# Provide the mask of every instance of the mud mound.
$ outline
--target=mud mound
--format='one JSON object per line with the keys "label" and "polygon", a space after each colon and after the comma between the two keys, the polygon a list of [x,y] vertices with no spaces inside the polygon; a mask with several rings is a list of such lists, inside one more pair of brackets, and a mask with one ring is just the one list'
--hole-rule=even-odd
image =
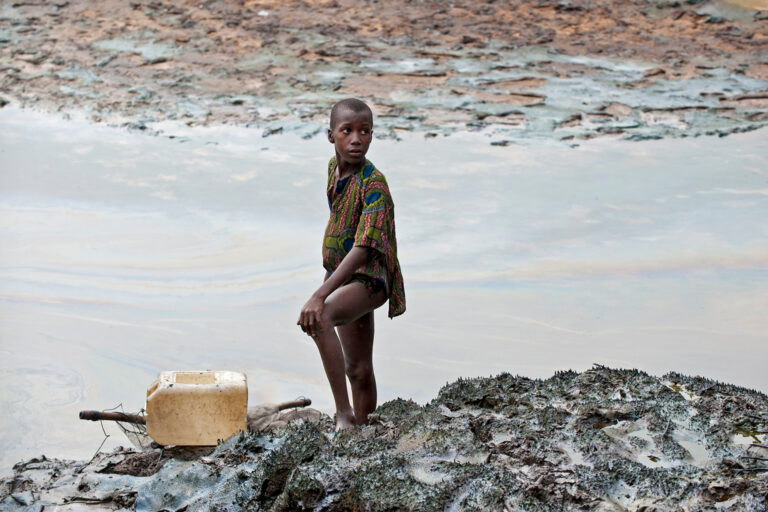
{"label": "mud mound", "polygon": [[399,398],[378,407],[369,426],[334,434],[329,417],[318,423],[298,422],[269,434],[237,434],[207,455],[190,460],[168,457],[153,476],[114,474],[126,460],[154,465],[164,456],[123,451],[100,455],[86,464],[37,458],[17,465],[14,477],[3,482],[2,504],[10,511],[28,506],[79,502],[109,509],[162,510],[373,510],[539,510],[702,510],[726,507],[730,510],[768,511],[768,471],[763,459],[767,457],[764,429],[768,424],[768,397],[758,392],[674,373],[658,378],[633,370],[615,370],[598,367],[583,373],[563,372],[543,381],[503,374],[493,378],[462,379],[444,387],[433,401],[423,406]]}

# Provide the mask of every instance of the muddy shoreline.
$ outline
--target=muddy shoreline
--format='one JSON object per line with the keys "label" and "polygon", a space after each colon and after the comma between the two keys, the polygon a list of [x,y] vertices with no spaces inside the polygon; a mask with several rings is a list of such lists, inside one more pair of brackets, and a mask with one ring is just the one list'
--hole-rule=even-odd
{"label": "muddy shoreline", "polygon": [[536,510],[700,510],[765,511],[768,507],[768,467],[765,462],[768,397],[762,393],[705,379],[672,373],[658,378],[636,370],[618,370],[597,366],[583,373],[559,372],[544,381],[503,374],[490,378],[461,379],[445,386],[434,400],[423,406],[400,398],[381,405],[372,416],[372,425],[334,434],[331,418],[291,424],[270,434],[236,434],[212,451],[198,452],[156,449],[142,452],[124,449],[98,454],[89,461],[65,461],[40,457],[14,465],[14,475],[1,482],[0,501],[6,510],[41,510],[55,505],[67,510],[322,510]]}
{"label": "muddy shoreline", "polygon": [[464,130],[483,130],[499,145],[540,137],[568,140],[610,136],[632,139],[726,134],[760,128],[768,123],[768,10],[747,9],[717,1],[634,0],[630,2],[571,0],[548,0],[477,3],[469,2],[371,2],[361,5],[344,2],[251,2],[63,1],[6,3],[0,10],[0,86],[3,102],[50,111],[85,111],[92,120],[149,130],[160,121],[175,120],[194,125],[226,123],[253,126],[265,135],[294,130],[308,137],[323,132],[329,105],[343,96],[360,96],[375,106],[380,136],[396,138],[400,131],[418,131],[430,136]]}

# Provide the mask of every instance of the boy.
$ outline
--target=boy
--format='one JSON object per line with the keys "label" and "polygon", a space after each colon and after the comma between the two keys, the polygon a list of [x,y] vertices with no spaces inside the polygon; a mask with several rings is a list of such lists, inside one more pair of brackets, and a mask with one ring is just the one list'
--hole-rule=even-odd
{"label": "boy", "polygon": [[[331,214],[324,234],[323,265],[326,270],[324,282],[303,306],[297,324],[316,341],[336,405],[336,430],[368,422],[368,415],[376,408],[376,386],[372,363],[372,352],[374,332],[374,310],[389,299],[389,316],[394,317],[405,312],[405,299],[402,276],[397,258],[393,204],[385,178],[365,157],[372,139],[373,117],[370,108],[358,99],[345,99],[334,105],[331,111],[328,141],[334,145],[335,153],[328,165],[327,197]],[[354,409],[350,406],[346,379],[350,380]]]}

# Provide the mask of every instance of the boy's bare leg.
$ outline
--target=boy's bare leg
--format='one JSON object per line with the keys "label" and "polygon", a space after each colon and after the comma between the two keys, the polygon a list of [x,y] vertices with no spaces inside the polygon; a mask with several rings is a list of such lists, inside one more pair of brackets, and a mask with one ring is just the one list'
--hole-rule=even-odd
{"label": "boy's bare leg", "polygon": [[372,354],[374,335],[374,312],[370,311],[350,323],[338,326],[337,329],[343,349],[346,368],[346,374],[352,389],[352,401],[357,424],[367,424],[368,416],[376,407],[377,394],[375,377],[373,369]]}
{"label": "boy's bare leg", "polygon": [[347,428],[355,424],[354,413],[349,401],[346,378],[344,370],[344,357],[341,346],[333,326],[322,329],[313,336],[320,353],[325,372],[331,388],[336,408],[336,430]]}
{"label": "boy's bare leg", "polygon": [[349,401],[346,383],[345,362],[342,347],[334,327],[338,325],[350,323],[365,314],[372,311],[383,303],[386,298],[383,292],[372,296],[363,284],[356,282],[352,282],[337,289],[327,297],[324,306],[318,332],[313,333],[313,337],[318,347],[327,377],[329,381],[336,406],[337,420],[337,429],[347,428],[355,424],[355,415]]}

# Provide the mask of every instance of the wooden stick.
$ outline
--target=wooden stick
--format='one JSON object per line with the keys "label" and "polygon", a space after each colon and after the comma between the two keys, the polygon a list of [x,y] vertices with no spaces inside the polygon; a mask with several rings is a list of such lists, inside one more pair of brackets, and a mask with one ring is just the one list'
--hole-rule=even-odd
{"label": "wooden stick", "polygon": [[313,402],[308,398],[302,398],[297,400],[280,403],[277,406],[278,410],[282,411],[282,410],[300,407],[305,407],[309,406]]}
{"label": "wooden stick", "polygon": [[111,412],[87,410],[79,412],[79,418],[83,420],[99,421],[106,420],[137,424],[146,424],[146,417],[136,414],[130,414],[119,412]]}

